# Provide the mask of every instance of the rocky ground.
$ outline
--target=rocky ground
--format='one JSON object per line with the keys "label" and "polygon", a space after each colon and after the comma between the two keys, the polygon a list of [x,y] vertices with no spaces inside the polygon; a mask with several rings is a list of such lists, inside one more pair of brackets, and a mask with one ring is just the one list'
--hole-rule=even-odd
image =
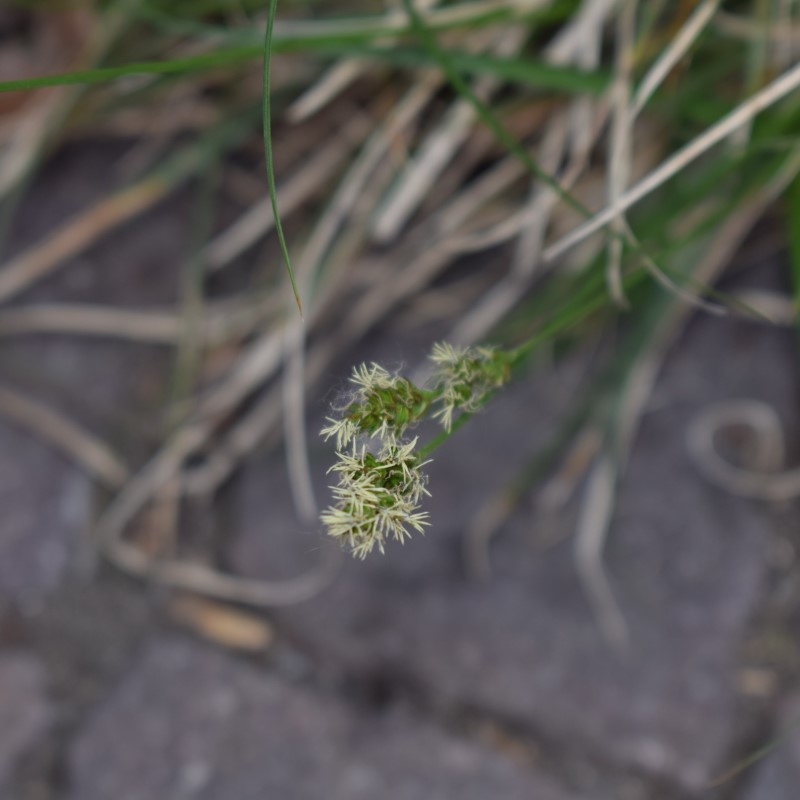
{"label": "rocky ground", "polygon": [[[769,402],[786,426],[790,460],[798,457],[798,355],[793,332],[730,319],[696,318],[686,330],[659,379],[628,466],[607,551],[606,566],[631,634],[627,653],[614,652],[600,633],[575,571],[570,536],[574,514],[544,515],[535,495],[521,504],[491,546],[491,575],[483,581],[465,576],[462,533],[488,496],[504,486],[546,438],[575,381],[570,373],[522,379],[437,453],[431,471],[431,533],[363,563],[348,561],[334,585],[310,601],[262,614],[260,643],[243,653],[188,627],[167,592],[132,581],[96,559],[90,540],[91,521],[105,498],[82,473],[25,431],[0,423],[0,797],[16,800],[234,800],[401,799],[664,800],[794,800],[800,780],[800,736],[789,733],[765,759],[715,789],[709,784],[800,719],[800,535],[797,504],[769,505],[731,496],[701,479],[687,453],[685,429],[698,412],[716,400],[741,396]],[[154,433],[145,421],[161,400],[169,363],[165,353],[131,345],[42,337],[4,340],[0,353],[2,382],[47,398],[133,455],[148,452]],[[222,561],[238,572],[264,578],[287,577],[316,562],[320,532],[304,530],[293,513],[281,452],[262,451],[244,465],[203,518],[220,544]],[[143,304],[173,302],[177,291],[171,266],[187,245],[187,215],[179,199],[122,230],[21,299]],[[20,249],[108,184],[107,153],[84,147],[60,155],[25,201],[11,245]],[[740,282],[753,285],[780,273],[780,260],[741,266]],[[314,441],[311,456],[322,502],[331,451]],[[401,336],[367,347],[395,359],[411,357]],[[347,365],[331,365],[330,384],[340,383]],[[311,409],[313,427],[325,410],[322,398]]]}

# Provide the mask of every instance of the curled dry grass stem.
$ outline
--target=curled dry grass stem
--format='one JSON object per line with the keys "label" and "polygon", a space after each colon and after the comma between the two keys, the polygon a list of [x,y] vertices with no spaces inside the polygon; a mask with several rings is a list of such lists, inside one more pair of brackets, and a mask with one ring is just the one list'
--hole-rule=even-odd
{"label": "curled dry grass stem", "polygon": [[[784,432],[779,418],[771,407],[753,400],[733,400],[711,406],[695,419],[687,434],[688,449],[697,467],[706,479],[734,495],[774,502],[784,502],[800,496],[800,469],[784,470]],[[754,440],[748,463],[738,466],[730,463],[719,454],[716,445],[718,434],[730,427],[745,427],[752,432]]]}

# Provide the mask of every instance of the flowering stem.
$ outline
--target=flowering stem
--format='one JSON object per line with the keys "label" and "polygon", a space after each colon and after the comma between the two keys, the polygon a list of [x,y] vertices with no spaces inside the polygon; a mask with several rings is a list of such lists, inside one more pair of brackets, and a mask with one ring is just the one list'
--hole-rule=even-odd
{"label": "flowering stem", "polygon": [[[475,412],[465,412],[458,416],[453,422],[449,430],[444,430],[440,432],[427,443],[418,449],[418,457],[422,460],[435,450],[448,439],[473,416]],[[491,398],[487,395],[481,403],[481,406]]]}

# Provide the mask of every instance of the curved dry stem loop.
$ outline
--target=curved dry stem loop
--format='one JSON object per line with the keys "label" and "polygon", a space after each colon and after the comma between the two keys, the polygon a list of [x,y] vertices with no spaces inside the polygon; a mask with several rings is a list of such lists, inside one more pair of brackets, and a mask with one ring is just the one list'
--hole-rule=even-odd
{"label": "curved dry stem loop", "polygon": [[[786,501],[800,496],[800,469],[784,470],[784,432],[778,415],[769,405],[757,400],[743,399],[716,404],[700,414],[690,426],[687,437],[689,453],[699,470],[707,480],[735,495],[774,502]],[[721,433],[737,428],[749,431],[746,451],[742,455],[746,465],[734,465],[719,452],[717,445]]]}

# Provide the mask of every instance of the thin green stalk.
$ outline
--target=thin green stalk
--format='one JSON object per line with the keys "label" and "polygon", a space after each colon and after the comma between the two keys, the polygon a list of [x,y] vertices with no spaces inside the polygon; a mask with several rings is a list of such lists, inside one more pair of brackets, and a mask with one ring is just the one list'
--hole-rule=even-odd
{"label": "thin green stalk", "polygon": [[588,217],[592,214],[587,208],[561,186],[559,182],[542,169],[521,144],[511,135],[492,111],[471,89],[448,53],[440,48],[433,32],[421,17],[412,0],[402,0],[413,31],[421,43],[439,64],[444,74],[457,92],[472,105],[481,120],[500,142],[533,174],[548,186],[567,204],[583,216]]}
{"label": "thin green stalk", "polygon": [[800,729],[800,719],[797,719],[789,725],[772,740],[742,760],[729,770],[709,784],[707,788],[716,788],[728,782],[761,760],[778,747],[783,744]]}
{"label": "thin green stalk", "polygon": [[191,227],[191,253],[182,270],[181,283],[182,329],[176,348],[168,406],[171,410],[169,424],[170,430],[179,424],[185,410],[185,403],[190,397],[196,382],[204,346],[201,331],[206,301],[204,295],[205,276],[206,270],[205,247],[213,230],[213,224],[220,177],[219,159],[215,159],[204,171],[201,177]]}
{"label": "thin green stalk", "polygon": [[263,132],[265,156],[270,198],[275,222],[276,231],[299,313],[302,319],[303,315],[302,306],[288,249],[283,231],[278,208],[271,135],[271,124],[270,79],[273,30],[277,6],[277,0],[270,0],[263,52]]}
{"label": "thin green stalk", "polygon": [[135,62],[117,66],[97,68],[86,70],[39,76],[31,78],[0,82],[0,92],[24,91],[65,85],[100,84],[135,75],[187,74],[206,71],[215,68],[235,65],[251,61],[264,52],[264,46],[245,45],[217,50],[212,52],[190,57],[160,61]]}
{"label": "thin green stalk", "polygon": [[[211,52],[189,57],[158,61],[132,62],[116,66],[38,76],[31,78],[0,82],[0,92],[27,91],[57,86],[102,84],[130,76],[155,75],[190,75],[218,68],[245,64],[264,54],[264,44],[221,48]],[[459,69],[470,74],[491,75],[518,84],[548,90],[600,94],[608,85],[611,77],[605,72],[587,73],[577,69],[518,58],[505,58],[448,49],[447,55]],[[402,47],[385,48],[355,43],[321,44],[315,51],[318,55],[365,59],[403,68],[419,69],[435,62],[428,52],[416,48]],[[273,40],[272,51],[276,50]]]}
{"label": "thin green stalk", "polygon": [[[443,50],[454,66],[461,72],[478,76],[489,75],[503,79],[511,83],[548,90],[599,95],[607,88],[610,82],[610,74],[605,71],[590,72],[566,66],[557,66],[528,58],[512,57],[497,57],[492,55],[471,53],[455,49]],[[417,70],[431,64],[438,64],[429,51],[413,47],[399,46],[386,47],[356,44],[322,45],[315,51],[321,54],[384,62],[390,65]]]}

